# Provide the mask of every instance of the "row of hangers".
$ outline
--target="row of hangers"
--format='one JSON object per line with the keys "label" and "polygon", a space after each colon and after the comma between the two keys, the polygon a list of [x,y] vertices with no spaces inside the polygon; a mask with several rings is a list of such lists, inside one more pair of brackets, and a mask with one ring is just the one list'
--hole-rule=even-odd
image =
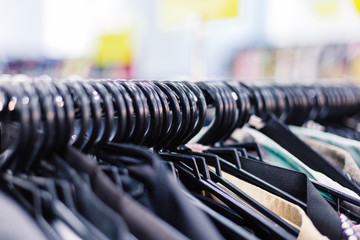
{"label": "row of hangers", "polygon": [[327,121],[335,119],[342,119],[357,112],[360,100],[359,87],[349,84],[327,85],[316,84],[312,85],[305,85],[295,84],[287,85],[265,84],[256,85],[256,84],[246,86],[250,91],[255,109],[255,113],[259,116],[263,116],[264,113],[271,112],[275,114],[279,119],[288,124],[301,125],[310,120],[317,121]]}
{"label": "row of hangers", "polygon": [[[263,117],[268,113],[273,113],[286,123],[299,124],[307,120],[323,120],[355,114],[360,104],[360,88],[351,85],[311,86],[300,85],[248,84],[233,82],[139,81],[115,80],[52,80],[47,78],[29,79],[6,78],[0,81],[0,116],[2,129],[15,126],[18,135],[12,137],[13,142],[1,155],[1,171],[29,173],[40,164],[40,160],[55,153],[60,153],[69,143],[85,152],[92,152],[94,148],[102,149],[102,153],[119,152],[127,154],[117,143],[132,143],[152,148],[164,159],[173,162],[182,177],[187,176],[183,182],[190,188],[204,189],[212,193],[243,216],[265,236],[270,233],[274,239],[290,239],[297,234],[297,230],[283,220],[252,200],[245,194],[235,188],[220,175],[223,169],[306,209],[306,204],[243,169],[240,162],[249,159],[262,160],[261,152],[256,156],[248,156],[242,149],[258,147],[244,144],[223,145],[208,149],[206,153],[191,151],[183,145],[192,139],[203,128],[209,115],[212,121],[198,142],[209,145],[226,140],[235,129],[243,126],[253,114]],[[218,181],[252,204],[256,211],[240,201],[225,195],[215,187]],[[358,201],[338,193],[329,191],[334,197],[344,199],[360,206]],[[247,236],[228,226],[228,230],[237,236],[242,235],[246,240]],[[274,226],[262,218],[261,213],[276,223]],[[214,166],[213,171],[206,166]],[[324,191],[328,190],[322,186],[318,185]],[[238,222],[244,224],[239,217]]]}
{"label": "row of hangers", "polygon": [[[225,82],[215,81],[211,82],[139,81],[115,80],[50,80],[46,78],[19,80],[8,78],[0,82],[0,118],[6,122],[17,120],[20,130],[11,151],[7,151],[7,162],[21,158],[29,159],[26,164],[27,168],[34,163],[32,159],[50,152],[62,150],[68,143],[86,152],[93,147],[110,141],[132,143],[152,147],[157,150],[173,149],[188,142],[203,128],[206,119],[210,113],[209,109],[214,109],[211,123],[209,128],[198,142],[211,145],[227,139],[233,131],[247,123],[252,114],[265,118],[267,113],[272,113],[285,123],[299,125],[308,120],[324,120],[349,116],[357,112],[360,106],[360,87],[346,84],[325,86],[260,84],[246,84],[235,82]],[[20,165],[14,161],[13,165]]]}

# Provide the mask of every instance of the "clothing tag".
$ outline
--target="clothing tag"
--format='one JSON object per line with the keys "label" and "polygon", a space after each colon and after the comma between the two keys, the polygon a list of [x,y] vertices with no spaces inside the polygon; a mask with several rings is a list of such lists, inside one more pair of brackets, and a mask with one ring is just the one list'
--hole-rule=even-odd
{"label": "clothing tag", "polygon": [[249,120],[248,123],[249,121],[250,126],[252,126],[256,128],[256,129],[260,129],[264,127],[265,125],[262,119],[254,115],[252,115]]}
{"label": "clothing tag", "polygon": [[186,144],[185,146],[191,149],[192,151],[197,152],[201,152],[205,151],[211,147],[200,144]]}

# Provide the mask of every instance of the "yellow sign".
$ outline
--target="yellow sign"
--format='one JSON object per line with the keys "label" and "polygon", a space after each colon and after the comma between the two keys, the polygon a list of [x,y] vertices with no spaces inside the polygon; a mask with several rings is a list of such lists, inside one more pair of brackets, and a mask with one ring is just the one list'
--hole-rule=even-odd
{"label": "yellow sign", "polygon": [[116,65],[130,66],[132,59],[131,36],[130,31],[126,31],[118,34],[111,34],[103,35],[100,39],[100,41],[96,57],[96,63],[101,66]]}
{"label": "yellow sign", "polygon": [[234,17],[237,16],[238,10],[238,0],[161,0],[162,5],[161,14],[163,23],[167,26],[172,26],[181,24],[190,16],[195,14],[205,20],[220,18]]}
{"label": "yellow sign", "polygon": [[354,2],[354,4],[359,14],[360,14],[360,0],[353,0]]}

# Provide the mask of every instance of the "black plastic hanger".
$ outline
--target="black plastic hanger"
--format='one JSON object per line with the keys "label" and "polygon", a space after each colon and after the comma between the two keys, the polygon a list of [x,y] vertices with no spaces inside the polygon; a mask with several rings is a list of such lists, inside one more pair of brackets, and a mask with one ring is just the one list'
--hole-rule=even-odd
{"label": "black plastic hanger", "polygon": [[131,101],[133,105],[133,113],[130,112],[131,116],[135,116],[135,122],[134,129],[128,141],[134,143],[139,143],[143,140],[141,139],[146,130],[146,123],[145,109],[144,104],[140,95],[140,91],[136,86],[134,83],[122,81],[117,82],[121,83],[124,88],[126,89],[132,100]]}
{"label": "black plastic hanger", "polygon": [[[256,233],[252,233],[247,229],[241,227],[241,224],[236,224],[237,222],[241,222],[245,221],[239,216],[233,214],[229,215],[230,210],[232,214],[232,210],[228,208],[224,208],[222,204],[218,203],[215,201],[203,196],[199,194],[193,193],[194,194],[189,196],[194,205],[208,215],[212,220],[225,239],[234,239],[255,240],[260,239],[254,234]],[[218,208],[214,211],[214,204]]]}
{"label": "black plastic hanger", "polygon": [[154,147],[154,149],[160,150],[161,148],[166,149],[168,149],[169,143],[170,143],[176,138],[178,134],[181,130],[184,123],[181,112],[180,105],[179,101],[177,99],[177,95],[163,82],[154,82],[154,83],[166,96],[167,100],[167,104],[169,107],[170,128],[169,129],[166,133],[162,140],[159,141]]}
{"label": "black plastic hanger", "polygon": [[208,82],[207,85],[215,91],[218,97],[219,97],[217,101],[221,104],[222,111],[218,113],[218,112],[215,111],[215,118],[214,125],[216,120],[218,123],[216,128],[214,127],[211,131],[212,134],[209,137],[207,141],[207,145],[211,145],[218,141],[223,135],[223,134],[227,132],[227,130],[226,130],[229,126],[230,114],[231,116],[230,110],[231,106],[230,106],[228,97],[224,91],[223,90],[222,86],[218,84],[215,82]]}
{"label": "black plastic hanger", "polygon": [[188,127],[182,136],[179,145],[186,143],[189,138],[194,135],[194,130],[198,130],[199,116],[198,103],[196,99],[197,98],[194,94],[189,87],[181,82],[178,82],[178,85],[182,88],[186,95],[190,106],[190,123],[189,121]]}
{"label": "black plastic hanger", "polygon": [[227,134],[232,126],[234,121],[233,122],[233,117],[236,113],[236,104],[235,102],[229,93],[230,92],[225,90],[227,89],[223,84],[219,83],[215,83],[217,82],[213,83],[214,86],[217,90],[219,94],[222,99],[224,110],[222,117],[221,123],[209,143],[210,144],[212,145],[218,142],[222,143],[222,139],[224,138],[224,133]]}
{"label": "black plastic hanger", "polygon": [[215,108],[215,116],[209,128],[200,139],[198,142],[205,145],[210,143],[213,135],[221,125],[224,113],[224,104],[222,99],[218,91],[214,87],[209,85],[204,82],[200,82],[196,83],[201,90],[202,90],[206,100],[208,108],[216,107]]}
{"label": "black plastic hanger", "polygon": [[127,90],[117,81],[112,81],[112,82],[117,89],[121,94],[124,100],[125,106],[125,108],[121,110],[124,111],[126,118],[125,123],[126,121],[126,127],[124,133],[124,138],[123,140],[124,142],[131,138],[132,135],[135,127],[136,116],[135,116],[133,100]]}
{"label": "black plastic hanger", "polygon": [[56,125],[55,136],[55,152],[59,152],[59,151],[63,150],[67,140],[66,131],[66,114],[64,106],[64,100],[63,98],[55,87],[51,82],[42,80],[44,81],[37,83],[39,84],[43,84],[43,86],[49,90],[49,94],[51,95],[52,99],[52,105],[54,106],[55,114],[55,121]]}
{"label": "black plastic hanger", "polygon": [[234,129],[241,127],[247,122],[250,116],[250,101],[249,96],[250,95],[245,92],[245,88],[240,85],[239,83],[235,82],[228,82],[224,83],[232,90],[232,93],[231,93],[233,97],[236,102],[238,111],[238,115],[237,123],[234,127]]}
{"label": "black plastic hanger", "polygon": [[41,111],[39,102],[39,98],[36,95],[35,91],[29,83],[25,81],[21,83],[22,89],[23,87],[23,92],[22,101],[27,104],[29,108],[30,115],[31,136],[28,143],[26,148],[22,150],[24,155],[16,161],[15,165],[13,165],[13,173],[18,172],[22,172],[27,171],[29,165],[31,165],[39,152],[41,146],[44,142],[44,135],[38,132],[41,130]]}
{"label": "black plastic hanger", "polygon": [[295,123],[298,117],[299,100],[298,102],[298,100],[295,96],[293,91],[292,91],[291,87],[287,86],[283,87],[283,89],[285,93],[287,102],[289,107],[288,108],[289,111],[287,117],[285,121],[285,123],[290,124]]}
{"label": "black plastic hanger", "polygon": [[84,90],[79,83],[73,82],[64,82],[68,89],[72,97],[74,105],[75,113],[75,121],[73,125],[73,131],[72,129],[73,134],[70,140],[69,144],[79,148],[79,147],[83,146],[86,142],[86,133],[90,125],[90,117],[91,112],[88,98]]}
{"label": "black plastic hanger", "polygon": [[101,83],[105,86],[112,96],[113,105],[114,105],[115,124],[117,124],[117,131],[112,141],[119,142],[123,141],[125,139],[125,135],[126,129],[129,125],[127,121],[127,110],[126,105],[123,94],[115,84],[113,81],[102,81]]}
{"label": "black plastic hanger", "polygon": [[302,89],[306,95],[308,102],[309,111],[306,121],[316,119],[319,112],[319,106],[318,97],[315,90],[311,87],[305,86],[301,86]]}
{"label": "black plastic hanger", "polygon": [[163,118],[163,124],[161,128],[161,130],[159,134],[159,137],[154,145],[155,149],[158,144],[159,146],[159,142],[164,141],[164,138],[167,137],[172,128],[172,123],[170,105],[167,99],[167,95],[153,82],[149,82],[151,88],[155,91],[159,98],[161,106],[162,111],[161,114]]}
{"label": "black plastic hanger", "polygon": [[211,148],[207,150],[207,152],[215,154],[219,156],[220,165],[222,170],[232,175],[244,180],[261,188],[284,199],[300,206],[301,208],[306,209],[306,204],[274,186],[268,183],[248,172],[241,168],[241,158],[238,154],[236,148]]}
{"label": "black plastic hanger", "polygon": [[319,85],[320,86],[315,86],[314,91],[315,89],[318,108],[319,108],[318,113],[315,119],[314,120],[318,122],[320,122],[327,118],[326,117],[328,113],[328,101],[326,96],[321,86]]}
{"label": "black plastic hanger", "polygon": [[264,106],[263,99],[261,95],[261,94],[256,86],[251,84],[247,84],[241,83],[241,87],[242,85],[248,92],[251,106],[250,111],[253,114],[255,114],[260,117],[263,117],[263,114],[267,112],[264,110]]}
{"label": "black plastic hanger", "polygon": [[224,87],[219,83],[217,82],[213,82],[215,83],[211,83],[218,92],[221,98],[223,103],[224,111],[222,117],[221,123],[215,133],[210,143],[211,144],[218,141],[222,138],[223,134],[223,133],[227,133],[228,131],[229,126],[231,126],[231,116],[234,115],[235,111],[232,111],[232,107],[231,100],[233,99],[229,99],[229,97],[226,91],[224,91]]}
{"label": "black plastic hanger", "polygon": [[90,83],[94,89],[98,92],[101,98],[101,102],[102,112],[103,117],[101,122],[104,130],[102,135],[97,145],[105,143],[112,140],[114,137],[117,131],[116,126],[113,121],[114,117],[114,109],[112,100],[110,96],[111,96],[107,90],[100,82],[96,81],[90,81]]}
{"label": "black plastic hanger", "polygon": [[[203,157],[207,165],[214,167],[215,171],[209,169],[210,177],[215,183],[220,183],[228,189],[244,200],[248,203],[258,211],[275,222],[288,231],[295,235],[298,235],[298,230],[293,227],[269,210],[252,198],[244,192],[240,190],[233,184],[224,178],[222,177],[222,173],[220,159],[218,156],[210,153],[194,153],[193,157],[194,156],[198,156]],[[190,151],[189,155],[191,156],[192,154]]]}
{"label": "black plastic hanger", "polygon": [[184,90],[177,83],[171,82],[165,82],[165,83],[176,95],[178,103],[179,101],[180,112],[179,110],[180,114],[182,120],[178,130],[176,133],[176,136],[171,139],[165,147],[165,149],[172,149],[178,147],[182,141],[182,140],[187,133],[187,129],[189,128],[191,120],[191,112],[189,100]]}
{"label": "black plastic hanger", "polygon": [[149,107],[148,102],[145,95],[141,90],[135,83],[131,82],[133,85],[139,97],[142,102],[143,110],[142,108],[144,122],[143,129],[140,133],[140,138],[135,141],[139,144],[142,144],[144,140],[144,137],[149,130],[150,126],[149,115]]}
{"label": "black plastic hanger", "polygon": [[18,159],[17,163],[13,168],[15,172],[23,171],[25,166],[31,161],[33,161],[35,154],[36,156],[37,149],[39,145],[38,134],[37,132],[40,127],[41,111],[39,107],[39,98],[33,98],[32,96],[34,92],[30,85],[25,81],[19,83],[22,87],[22,95],[20,98],[23,104],[27,105],[30,113],[29,117],[31,130],[30,135],[29,142],[27,143],[27,147],[23,149],[22,157]]}
{"label": "black plastic hanger", "polygon": [[237,150],[240,155],[240,152],[243,148],[245,151],[245,153],[241,155],[240,156],[253,159],[259,161],[263,161],[264,158],[263,155],[262,151],[258,143],[254,142],[248,142],[240,143],[234,142],[236,143],[230,143],[224,144],[220,147],[231,148],[233,148]]}
{"label": "black plastic hanger", "polygon": [[84,89],[85,93],[86,93],[89,100],[89,102],[91,113],[90,125],[87,131],[86,130],[86,135],[88,138],[85,145],[80,148],[81,149],[85,152],[88,152],[91,147],[95,144],[99,142],[102,137],[104,133],[104,128],[105,127],[101,128],[102,122],[102,118],[101,97],[100,97],[98,92],[88,83],[84,81],[85,82],[81,82],[81,85]]}
{"label": "black plastic hanger", "polygon": [[221,145],[223,141],[227,139],[228,135],[230,135],[234,130],[237,124],[238,120],[238,114],[237,105],[235,100],[232,95],[232,91],[222,82],[217,82],[216,85],[219,89],[220,90],[220,94],[223,98],[223,102],[225,103],[224,119],[223,121],[222,128],[219,129],[217,137],[212,140],[212,143],[219,142],[220,142]]}
{"label": "black plastic hanger", "polygon": [[281,90],[283,94],[283,98],[281,99],[280,97],[280,101],[283,100],[285,104],[285,109],[282,120],[283,122],[287,122],[290,121],[293,116],[295,107],[295,103],[293,98],[288,89],[287,86],[279,85],[275,85],[275,87],[280,89]]}
{"label": "black plastic hanger", "polygon": [[296,86],[296,89],[298,96],[301,100],[301,106],[302,112],[297,123],[297,125],[303,125],[308,118],[309,115],[311,111],[311,108],[308,96],[306,94],[300,86]]}
{"label": "black plastic hanger", "polygon": [[3,100],[7,100],[3,105],[2,112],[3,116],[2,120],[6,127],[7,121],[15,120],[19,121],[19,127],[18,134],[15,138],[13,143],[6,143],[2,142],[3,145],[8,144],[9,145],[1,155],[1,171],[5,171],[10,169],[14,169],[14,164],[20,159],[25,158],[24,154],[27,152],[22,149],[26,149],[27,145],[31,139],[32,136],[31,119],[29,106],[26,102],[28,101],[23,101],[24,94],[20,88],[13,86],[11,82],[2,84],[0,88],[5,97]]}
{"label": "black plastic hanger", "polygon": [[245,108],[244,104],[242,102],[242,97],[235,87],[234,88],[231,84],[223,83],[226,85],[226,89],[234,102],[233,115],[233,120],[231,121],[231,125],[228,130],[227,133],[224,133],[220,141],[222,142],[228,138],[235,129],[242,125],[243,118],[244,116],[242,115]]}
{"label": "black plastic hanger", "polygon": [[52,100],[53,100],[51,96],[49,91],[40,83],[35,83],[34,87],[38,96],[40,100],[40,104],[39,105],[41,108],[41,117],[44,127],[44,144],[41,148],[42,151],[45,151],[44,155],[54,152],[56,148],[56,118],[55,107]]}
{"label": "black plastic hanger", "polygon": [[55,81],[51,83],[57,88],[59,94],[61,95],[64,102],[65,118],[65,136],[63,149],[64,148],[68,145],[72,135],[72,127],[74,123],[75,119],[75,116],[74,103],[72,100],[70,93],[64,83],[59,80]]}
{"label": "black plastic hanger", "polygon": [[236,212],[245,218],[252,228],[255,228],[257,234],[261,234],[268,239],[295,239],[296,237],[283,229],[275,223],[270,221],[252,208],[230,195],[213,182],[210,178],[209,172],[206,166],[204,158],[192,157],[180,154],[176,154],[162,153],[161,155],[163,158],[173,162],[177,168],[180,174],[180,178],[185,185],[189,188],[196,191],[199,190],[204,190],[209,192],[218,198],[224,203]]}
{"label": "black plastic hanger", "polygon": [[[30,98],[32,103],[31,107],[33,115],[38,115],[38,117],[33,118],[34,138],[32,141],[38,145],[34,147],[33,154],[23,164],[23,168],[26,173],[30,173],[31,170],[36,168],[42,159],[48,154],[52,154],[61,150],[66,143],[67,138],[65,129],[66,127],[65,113],[63,99],[58,93],[56,88],[41,80],[35,83],[27,84],[27,88],[30,94]],[[60,130],[62,133],[58,133]]]}
{"label": "black plastic hanger", "polygon": [[154,145],[161,132],[162,122],[162,118],[161,114],[162,112],[162,108],[159,97],[158,96],[154,90],[145,82],[135,82],[135,83],[141,90],[144,94],[147,100],[147,103],[149,107],[149,116],[147,116],[146,121],[150,122],[148,131],[144,133],[143,139],[144,137],[143,142],[142,144],[146,146],[150,146]]}
{"label": "black plastic hanger", "polygon": [[193,128],[192,132],[183,140],[183,144],[188,142],[190,140],[200,131],[203,126],[205,121],[207,108],[206,101],[202,93],[200,88],[195,84],[190,82],[185,82],[182,84],[185,84],[190,90],[193,95],[193,98],[197,104],[198,116],[196,124]]}

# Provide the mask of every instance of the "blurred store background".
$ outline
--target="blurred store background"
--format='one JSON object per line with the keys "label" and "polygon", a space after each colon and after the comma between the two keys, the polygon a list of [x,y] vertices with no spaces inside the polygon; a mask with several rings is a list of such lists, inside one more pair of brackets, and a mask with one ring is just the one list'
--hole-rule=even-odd
{"label": "blurred store background", "polygon": [[288,82],[314,82],[321,78],[334,79],[347,79],[360,84],[360,0],[61,0],[0,0],[0,73],[11,74],[22,73],[34,76],[45,74],[55,77],[65,77],[74,76],[100,78],[191,79],[234,79],[239,80],[264,79]]}

